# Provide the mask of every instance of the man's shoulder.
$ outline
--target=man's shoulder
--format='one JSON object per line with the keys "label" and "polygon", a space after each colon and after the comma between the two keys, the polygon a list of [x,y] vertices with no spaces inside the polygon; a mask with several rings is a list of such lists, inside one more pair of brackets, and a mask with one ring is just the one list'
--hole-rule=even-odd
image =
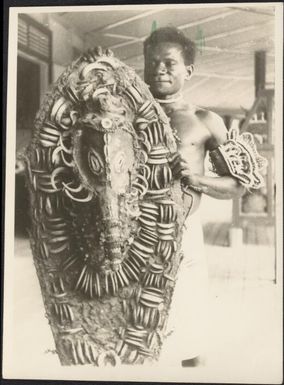
{"label": "man's shoulder", "polygon": [[198,118],[209,128],[212,126],[220,125],[222,126],[224,125],[223,120],[218,114],[214,112],[198,106],[195,106],[195,113]]}
{"label": "man's shoulder", "polygon": [[209,139],[208,146],[213,148],[214,147],[225,142],[227,137],[227,130],[223,120],[221,116],[214,112],[203,108],[197,107],[196,108],[195,114],[206,127],[210,133],[210,135],[211,139]]}
{"label": "man's shoulder", "polygon": [[224,125],[223,120],[218,114],[214,112],[196,105],[194,105],[190,103],[186,103],[185,106],[184,111],[194,115],[198,120],[204,124],[209,128],[213,125],[213,129],[216,125],[220,125],[222,126]]}

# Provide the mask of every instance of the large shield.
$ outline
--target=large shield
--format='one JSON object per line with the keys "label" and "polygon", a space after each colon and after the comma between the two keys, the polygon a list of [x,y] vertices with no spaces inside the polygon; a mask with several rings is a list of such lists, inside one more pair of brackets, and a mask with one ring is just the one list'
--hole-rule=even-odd
{"label": "large shield", "polygon": [[46,96],[36,117],[32,141],[27,152],[27,177],[30,193],[32,226],[31,235],[31,244],[35,266],[40,283],[45,309],[53,334],[58,355],[62,365],[89,364],[100,366],[107,364],[137,364],[158,359],[165,336],[165,329],[178,270],[182,256],[180,249],[183,225],[189,209],[190,199],[181,192],[180,181],[174,181],[169,163],[169,156],[176,152],[176,144],[167,118],[150,93],[147,87],[134,71],[112,56],[111,52],[97,48],[80,57],[67,68]]}

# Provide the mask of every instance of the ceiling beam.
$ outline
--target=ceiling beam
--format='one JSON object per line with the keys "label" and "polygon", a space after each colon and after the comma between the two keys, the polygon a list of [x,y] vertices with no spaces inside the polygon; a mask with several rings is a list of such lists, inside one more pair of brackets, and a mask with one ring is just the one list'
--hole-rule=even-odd
{"label": "ceiling beam", "polygon": [[[219,38],[228,37],[236,34],[250,31],[255,29],[261,26],[262,27],[271,24],[272,20],[270,21],[256,24],[241,28],[238,28],[232,31],[229,31],[213,35],[205,38],[205,42],[211,41]],[[202,47],[202,50],[210,52],[223,52],[233,54],[250,55],[253,53],[251,50],[247,51],[243,50],[222,48],[207,46],[207,45]],[[111,49],[115,49],[134,44],[138,43],[144,40],[148,36],[144,36],[139,38],[133,38],[133,40],[120,43],[114,45],[109,48]],[[140,54],[138,55],[134,55],[126,58],[125,61],[136,57],[144,56]],[[268,56],[274,57],[274,53],[268,53]],[[219,15],[219,17],[224,16],[225,13]],[[201,19],[195,23],[199,23]],[[179,30],[182,26],[178,26]],[[228,16],[228,13],[225,14]],[[189,25],[190,23],[186,24]]]}
{"label": "ceiling beam", "polygon": [[[231,54],[244,55],[252,55],[254,51],[250,50],[249,51],[238,49],[231,49],[209,46],[205,46],[201,48],[205,51],[212,52],[222,52]],[[274,57],[274,54],[272,53],[267,52],[267,55],[273,57]]]}
{"label": "ceiling beam", "polygon": [[243,118],[245,116],[245,112],[243,109],[237,108],[224,108],[212,106],[212,107],[210,106],[205,108],[211,111],[213,111],[220,115],[228,115],[230,116]]}
{"label": "ceiling beam", "polygon": [[140,37],[142,38],[136,38],[135,40],[129,41],[124,42],[115,44],[109,47],[111,49],[115,49],[120,48],[122,47],[131,45],[136,44],[143,41],[144,39],[144,37]]}
{"label": "ceiling beam", "polygon": [[[224,53],[240,55],[253,55],[254,52],[251,50],[248,51],[235,49],[230,49],[217,47],[211,46],[203,46],[201,50],[206,51],[214,53]],[[140,54],[136,55],[133,55],[126,58],[125,57],[125,61],[137,58],[138,59],[145,57],[142,55],[144,54]],[[274,57],[274,54],[272,53],[267,52],[267,56]],[[202,55],[202,53],[198,54],[201,55]]]}
{"label": "ceiling beam", "polygon": [[[234,14],[238,12],[237,10],[231,10],[220,13],[219,14],[210,16],[194,21],[176,27],[181,30],[196,26],[197,25],[204,24],[211,21],[216,21],[216,20],[224,18]],[[122,47],[140,42],[147,38],[148,35],[144,35],[136,40],[116,44],[108,48],[113,49],[114,49]]]}
{"label": "ceiling beam", "polygon": [[[204,51],[215,53],[225,53],[239,55],[252,55],[255,53],[250,49],[249,51],[236,49],[230,49],[217,47],[211,46],[203,46],[202,49]],[[128,57],[124,59],[125,61],[137,58],[138,59],[145,57],[142,55],[144,54],[140,54],[136,55],[133,55]],[[273,52],[269,52],[265,51],[267,52],[267,56],[272,57],[274,58],[274,54]],[[201,55],[202,55],[202,53],[198,54]]]}
{"label": "ceiling beam", "polygon": [[270,20],[269,22],[263,23],[259,23],[251,25],[246,27],[240,28],[238,28],[234,30],[221,33],[210,36],[205,38],[206,42],[214,40],[220,38],[224,38],[237,34],[250,31],[259,28],[257,27],[262,27],[262,28],[266,25],[270,24],[271,22]]}
{"label": "ceiling beam", "polygon": [[202,78],[197,81],[192,85],[188,84],[190,85],[185,89],[184,94],[186,94],[190,92],[196,88],[207,82],[210,78],[209,77],[206,77]]}
{"label": "ceiling beam", "polygon": [[231,10],[219,13],[214,15],[199,19],[199,20],[194,21],[178,26],[178,28],[182,30],[185,29],[198,25],[207,23],[208,22],[215,21],[232,15],[239,12],[237,11],[239,10]]}
{"label": "ceiling beam", "polygon": [[[218,73],[202,71],[197,70],[195,71],[193,76],[195,77],[208,78],[225,79],[234,80],[253,81],[254,77],[252,76],[238,75],[227,73]],[[134,66],[137,72],[142,71],[144,70],[143,63],[138,63],[141,65],[137,66]],[[270,74],[267,74],[268,78]]]}
{"label": "ceiling beam", "polygon": [[[243,90],[238,90],[235,94],[231,94],[229,97],[230,104],[233,106],[238,106],[241,110],[241,104],[239,104],[243,102],[247,103],[247,98],[249,97],[249,93],[251,89],[250,87],[244,87]],[[214,101],[216,98],[216,96],[214,92],[207,92],[209,93],[204,93],[204,96],[202,93],[202,103],[206,104],[211,101],[210,100]],[[226,97],[225,93],[224,95],[221,95],[221,99],[219,96],[218,101],[219,106],[228,102],[228,94]],[[253,100],[254,98],[252,93],[251,103],[253,103]]]}
{"label": "ceiling beam", "polygon": [[[253,76],[246,76],[229,74],[205,72],[200,71],[196,71],[194,74],[194,77],[202,78],[215,79],[236,80],[234,81],[252,81],[254,80]],[[143,72],[143,67],[136,67],[135,70],[138,74],[139,73]]]}
{"label": "ceiling beam", "polygon": [[199,77],[205,77],[222,79],[239,80],[251,81],[254,79],[253,76],[244,76],[227,74],[213,73],[207,72],[203,72],[197,71],[194,76]]}
{"label": "ceiling beam", "polygon": [[[233,104],[231,105],[236,105],[239,101],[246,98],[251,92],[251,105],[253,104],[254,100],[254,93],[252,90],[252,88],[246,87],[248,88],[244,88],[244,90],[240,92],[236,93],[235,97],[232,97],[230,101]],[[245,109],[242,104],[239,104],[240,109]]]}
{"label": "ceiling beam", "polygon": [[[268,38],[266,42],[266,47],[264,48],[266,51],[267,56],[275,57],[274,48],[274,43],[273,36],[272,36]],[[248,41],[237,44],[236,49],[241,51],[249,46],[247,45],[250,44],[259,44],[263,43],[263,37],[259,37],[261,38],[257,38],[251,41]],[[249,48],[250,50],[252,49],[250,48]],[[259,49],[258,47],[257,49]],[[268,50],[269,48],[269,52]]]}
{"label": "ceiling beam", "polygon": [[161,8],[157,9],[158,8],[143,12],[142,12],[137,15],[127,18],[111,24],[109,24],[106,26],[88,31],[87,34],[96,33],[94,32],[103,31],[109,30],[118,26],[123,25],[128,23],[145,17],[156,13],[161,12],[162,9]]}
{"label": "ceiling beam", "polygon": [[235,85],[235,84],[239,82],[239,79],[232,79],[231,81],[225,82],[223,86],[219,88],[219,91],[223,91],[222,92],[230,88]]}
{"label": "ceiling beam", "polygon": [[[75,27],[63,17],[60,17],[59,14],[55,13],[51,13],[53,14],[46,13],[48,20],[47,24],[50,24],[48,23],[52,22],[58,23],[71,33],[73,32],[74,33],[80,38],[83,40],[84,40],[84,33],[77,27]],[[69,12],[66,12],[66,14],[69,14]]]}
{"label": "ceiling beam", "polygon": [[269,16],[270,16],[274,17],[274,13],[272,12],[266,12],[261,10],[248,7],[234,7],[230,6],[232,7],[228,7],[232,9],[237,9],[241,11],[253,13],[258,14]]}
{"label": "ceiling beam", "polygon": [[124,40],[131,40],[136,41],[138,38],[126,35],[117,34],[113,33],[104,33],[103,36],[117,38]]}
{"label": "ceiling beam", "polygon": [[156,13],[161,12],[161,9],[156,9],[158,8],[144,12],[140,13],[137,15],[123,20],[109,25],[104,28],[104,30],[108,30],[118,26],[123,25],[130,22],[137,20]]}
{"label": "ceiling beam", "polygon": [[197,70],[203,71],[203,70],[207,71],[209,67],[209,69],[220,73],[219,68],[221,67],[223,71],[224,65],[227,72],[233,72],[240,69],[245,68],[246,72],[251,66],[251,72],[253,69],[253,51],[250,55],[242,56],[240,57],[235,54],[228,55],[227,53],[216,55],[217,54],[211,55],[207,55],[202,57],[200,54],[195,61],[195,66]]}
{"label": "ceiling beam", "polygon": [[[253,70],[253,58],[254,52],[258,50],[257,48],[251,48],[250,52],[246,55],[241,57],[235,52],[220,52],[219,55],[214,54],[201,56],[202,54],[198,55],[195,62],[196,68],[198,68],[202,71],[203,66],[209,66],[209,68],[214,68],[215,66],[226,65],[227,70],[233,69],[234,71],[240,69],[244,67],[248,68],[249,65]],[[264,49],[266,53],[268,66],[274,63],[274,57],[273,53],[269,53]]]}

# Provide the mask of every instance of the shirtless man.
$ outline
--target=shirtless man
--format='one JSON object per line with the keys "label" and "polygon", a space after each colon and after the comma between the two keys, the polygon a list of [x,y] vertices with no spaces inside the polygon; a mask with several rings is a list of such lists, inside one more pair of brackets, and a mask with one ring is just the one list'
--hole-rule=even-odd
{"label": "shirtless man", "polygon": [[[221,117],[214,113],[193,105],[183,95],[184,84],[191,78],[194,69],[195,45],[176,28],[168,27],[155,30],[144,42],[145,70],[145,81],[150,87],[152,94],[161,105],[170,120],[171,126],[178,145],[178,153],[171,159],[171,163],[174,177],[181,180],[182,188],[193,197],[193,203],[190,214],[191,218],[195,216],[200,203],[202,193],[218,199],[229,199],[243,194],[244,188],[234,176],[209,177],[204,175],[204,162],[207,151],[212,151],[227,140],[227,130]],[[202,246],[203,242],[201,225],[199,221],[187,222],[188,228],[184,233],[183,248],[185,252],[185,257],[180,268],[172,306],[171,314],[174,314],[176,326],[172,329],[177,335],[167,350],[174,352],[172,359],[182,361],[182,366],[195,366],[201,352],[198,346],[198,340],[206,339],[202,322],[209,318],[204,315],[205,297],[202,292],[206,286],[206,266],[204,262]]]}
{"label": "shirtless man", "polygon": [[144,44],[145,66],[145,81],[149,86],[153,95],[161,105],[168,117],[177,140],[179,154],[172,161],[173,172],[176,178],[181,178],[184,186],[189,188],[193,198],[193,205],[191,214],[196,211],[199,206],[202,193],[218,199],[229,199],[243,195],[244,187],[233,176],[211,177],[204,176],[204,163],[206,152],[216,148],[227,140],[227,130],[221,117],[215,113],[193,105],[182,94],[185,82],[191,78],[194,70],[195,47],[193,42],[188,39],[178,29],[167,27],[154,31]]}

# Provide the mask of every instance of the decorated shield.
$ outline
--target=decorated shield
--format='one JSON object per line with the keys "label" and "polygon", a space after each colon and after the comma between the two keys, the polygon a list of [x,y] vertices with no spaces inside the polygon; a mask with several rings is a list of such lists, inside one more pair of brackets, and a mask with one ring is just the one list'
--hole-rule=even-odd
{"label": "decorated shield", "polygon": [[168,157],[176,152],[176,145],[168,120],[142,80],[127,66],[114,57],[110,51],[97,48],[80,57],[67,68],[46,96],[36,117],[32,141],[27,152],[27,178],[30,194],[32,226],[31,233],[31,244],[35,266],[40,283],[45,309],[53,334],[57,353],[62,365],[142,364],[159,358],[165,336],[165,329],[170,309],[172,296],[182,255],[180,249],[183,225],[188,212],[190,197],[183,195],[179,181],[173,180]]}

